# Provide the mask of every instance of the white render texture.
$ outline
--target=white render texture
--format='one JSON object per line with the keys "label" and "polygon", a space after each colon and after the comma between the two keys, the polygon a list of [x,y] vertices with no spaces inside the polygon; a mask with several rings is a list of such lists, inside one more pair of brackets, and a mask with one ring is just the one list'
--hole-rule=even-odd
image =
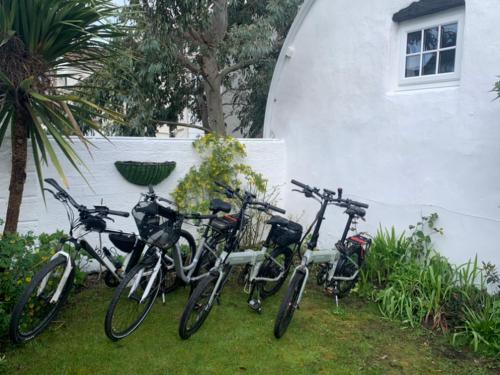
{"label": "white render texture", "polygon": [[[198,164],[200,160],[192,145],[193,140],[145,138],[111,137],[111,143],[102,138],[90,138],[96,147],[90,155],[79,141],[75,142],[78,153],[84,160],[89,169],[85,174],[90,184],[87,184],[83,179],[67,162],[63,163],[69,182],[69,192],[78,203],[91,207],[100,204],[102,198],[103,204],[114,210],[130,211],[140,198],[140,193],[147,192],[147,187],[137,186],[125,180],[114,166],[114,161],[149,161],[153,162],[174,161],[178,164],[170,176],[154,188],[159,195],[168,198],[180,179],[188,172],[191,167]],[[31,153],[28,158],[27,176],[19,226],[19,231],[52,232],[59,229],[67,232],[69,226],[63,206],[49,194],[46,195],[46,207],[41,196]],[[283,187],[286,181],[286,172],[284,167],[285,153],[284,141],[274,140],[242,140],[249,156],[243,161],[268,178],[268,186]],[[4,218],[7,204],[10,173],[10,139],[5,139],[0,152],[0,218]],[[114,217],[117,223],[108,223],[109,228],[133,232],[137,232],[133,218]],[[52,177],[62,184],[55,170],[50,166],[43,177]],[[61,162],[65,158],[58,152]]]}
{"label": "white render texture", "polygon": [[[491,261],[500,266],[500,194],[500,103],[490,90],[500,74],[500,30],[498,26],[499,0],[466,0],[460,80],[440,88],[418,87],[413,90],[403,90],[398,85],[398,60],[402,52],[399,45],[398,24],[392,21],[392,14],[410,4],[412,0],[306,0],[290,32],[276,68],[268,101],[264,136],[285,140],[287,153],[287,176],[315,186],[333,189],[342,185],[346,196],[370,203],[367,219],[360,227],[374,233],[380,225],[405,230],[422,216],[436,211],[440,216],[438,224],[444,228],[445,236],[435,236],[437,248],[458,265],[477,254],[480,260]],[[311,220],[317,205],[296,193],[289,192],[286,196],[286,207],[290,213]],[[333,207],[327,211],[322,237],[323,245],[340,236],[343,219],[340,209]]]}

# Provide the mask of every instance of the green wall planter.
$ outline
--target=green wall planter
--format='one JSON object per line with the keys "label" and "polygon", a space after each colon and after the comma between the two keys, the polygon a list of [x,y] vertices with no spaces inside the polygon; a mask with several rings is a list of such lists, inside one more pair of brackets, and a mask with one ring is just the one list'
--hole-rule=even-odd
{"label": "green wall planter", "polygon": [[148,162],[126,161],[115,161],[115,166],[122,176],[128,181],[134,184],[141,185],[141,186],[156,185],[168,177],[174,169],[176,165],[176,163],[172,161],[162,162]]}

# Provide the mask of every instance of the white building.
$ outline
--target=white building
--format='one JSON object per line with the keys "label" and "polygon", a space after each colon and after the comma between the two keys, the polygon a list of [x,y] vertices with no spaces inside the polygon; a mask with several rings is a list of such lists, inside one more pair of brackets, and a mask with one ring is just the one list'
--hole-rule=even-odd
{"label": "white building", "polygon": [[[312,185],[334,189],[342,185],[345,194],[371,203],[365,227],[374,232],[380,225],[404,229],[418,220],[421,214],[438,212],[445,235],[436,239],[439,250],[458,264],[478,254],[480,259],[500,264],[500,105],[491,90],[500,73],[500,0],[424,0],[413,3],[409,0],[306,0],[289,34],[276,68],[268,100],[264,136],[285,139],[287,152],[287,175]],[[314,203],[291,191],[287,196],[287,209],[296,215],[305,212],[305,218],[312,219]],[[333,206],[327,213],[323,241],[339,235],[342,216]]]}

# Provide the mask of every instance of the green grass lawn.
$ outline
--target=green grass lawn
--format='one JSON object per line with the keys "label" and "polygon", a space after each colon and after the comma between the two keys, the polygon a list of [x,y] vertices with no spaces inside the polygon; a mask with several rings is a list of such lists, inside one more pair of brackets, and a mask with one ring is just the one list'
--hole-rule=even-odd
{"label": "green grass lawn", "polygon": [[215,306],[202,329],[186,342],[177,336],[178,321],[186,301],[188,289],[181,289],[168,296],[165,306],[159,300],[141,327],[130,337],[117,343],[111,342],[104,334],[103,321],[112,290],[100,285],[85,290],[72,297],[59,318],[42,336],[22,347],[7,347],[4,360],[0,363],[0,373],[11,374],[149,374],[339,374],[500,374],[498,364],[478,357],[468,352],[459,352],[448,345],[446,339],[423,330],[410,329],[381,318],[376,306],[354,297],[341,301],[341,309],[337,310],[330,299],[311,285],[284,338],[276,340],[273,335],[274,318],[284,289],[276,296],[265,301],[263,313],[259,315],[249,310],[246,304],[246,296],[237,285],[229,285],[226,289],[220,306]]}

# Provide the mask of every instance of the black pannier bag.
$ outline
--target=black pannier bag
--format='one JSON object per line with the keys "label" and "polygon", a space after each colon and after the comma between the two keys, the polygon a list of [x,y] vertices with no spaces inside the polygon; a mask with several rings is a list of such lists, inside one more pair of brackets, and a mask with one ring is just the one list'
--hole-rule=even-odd
{"label": "black pannier bag", "polygon": [[274,224],[271,229],[268,237],[268,241],[279,246],[288,246],[295,243],[299,242],[301,238],[303,229],[301,225],[292,221],[288,221],[285,225],[279,224]]}
{"label": "black pannier bag", "polygon": [[[183,220],[182,216],[170,208],[159,205],[155,202],[141,201],[133,208],[132,213],[142,239],[151,244],[161,248],[168,248],[175,244],[179,238]],[[165,220],[162,222],[161,218],[162,216]]]}
{"label": "black pannier bag", "polygon": [[119,249],[124,252],[129,253],[134,249],[136,241],[136,236],[132,234],[120,233],[110,233],[109,236],[110,241]]}

